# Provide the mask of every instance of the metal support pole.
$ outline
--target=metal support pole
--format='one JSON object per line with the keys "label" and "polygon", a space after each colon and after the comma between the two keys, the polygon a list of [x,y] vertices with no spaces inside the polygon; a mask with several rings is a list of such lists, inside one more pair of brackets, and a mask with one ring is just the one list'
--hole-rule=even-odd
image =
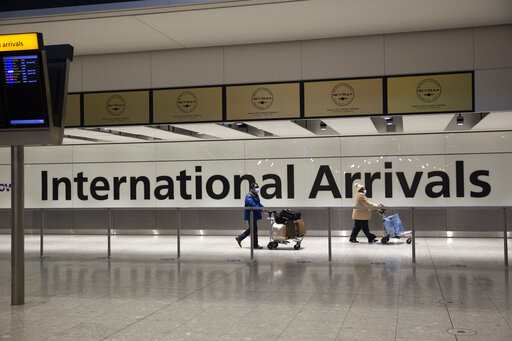
{"label": "metal support pole", "polygon": [[507,216],[506,207],[503,207],[503,216],[502,214],[503,219],[503,223],[504,243],[504,258],[505,266],[507,267],[509,266],[508,259],[508,235],[507,220]]}
{"label": "metal support pole", "polygon": [[11,182],[12,186],[11,199],[12,210],[11,241],[11,305],[24,305],[24,300],[25,279],[24,276],[24,228],[23,224],[24,204],[24,146],[11,146]]}
{"label": "metal support pole", "polygon": [[44,225],[45,223],[44,214],[45,216],[44,211],[45,210],[41,209],[41,217],[40,236],[40,258],[44,258]]}
{"label": "metal support pole", "polygon": [[254,260],[254,243],[253,245],[254,237],[254,226],[253,226],[251,218],[254,219],[254,212],[251,207],[249,216],[249,220],[250,238],[250,246],[251,260]]}
{"label": "metal support pole", "polygon": [[110,259],[111,259],[111,232],[113,225],[113,219],[112,210],[110,207],[108,210],[108,247],[107,258]]}
{"label": "metal support pole", "polygon": [[416,249],[415,232],[415,214],[414,216],[415,209],[416,208],[412,207],[412,263],[416,263]]}
{"label": "metal support pole", "polygon": [[330,263],[332,260],[332,234],[331,221],[330,208],[328,208],[328,259]]}
{"label": "metal support pole", "polygon": [[176,234],[177,234],[177,258],[179,259],[181,255],[180,249],[181,250],[180,238],[181,220],[181,212],[179,208],[177,209],[178,215],[178,222]]}

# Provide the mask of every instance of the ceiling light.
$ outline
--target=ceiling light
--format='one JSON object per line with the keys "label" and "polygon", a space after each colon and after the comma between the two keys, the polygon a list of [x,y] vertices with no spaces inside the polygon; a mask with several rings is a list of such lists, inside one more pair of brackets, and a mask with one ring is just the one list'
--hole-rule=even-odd
{"label": "ceiling light", "polygon": [[464,125],[464,117],[459,113],[456,120],[458,126],[460,126]]}
{"label": "ceiling light", "polygon": [[385,118],[386,122],[386,125],[390,126],[393,125],[393,118],[391,117],[387,117]]}
{"label": "ceiling light", "polygon": [[321,121],[320,124],[320,130],[325,131],[327,128],[327,124],[325,122]]}

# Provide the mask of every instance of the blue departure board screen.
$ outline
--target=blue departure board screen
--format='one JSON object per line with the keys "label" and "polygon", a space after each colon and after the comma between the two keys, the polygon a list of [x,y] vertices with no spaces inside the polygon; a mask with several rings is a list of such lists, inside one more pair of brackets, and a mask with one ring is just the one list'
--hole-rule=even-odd
{"label": "blue departure board screen", "polygon": [[2,98],[1,103],[2,118],[0,121],[0,128],[45,127],[49,125],[47,100],[45,97],[45,84],[42,69],[42,59],[40,54],[28,51],[27,52],[5,53],[1,56],[1,71],[2,77],[1,92]]}
{"label": "blue departure board screen", "polygon": [[23,84],[38,83],[40,76],[40,71],[38,57],[37,55],[26,55],[22,56],[9,56],[3,57],[5,78],[5,84]]}

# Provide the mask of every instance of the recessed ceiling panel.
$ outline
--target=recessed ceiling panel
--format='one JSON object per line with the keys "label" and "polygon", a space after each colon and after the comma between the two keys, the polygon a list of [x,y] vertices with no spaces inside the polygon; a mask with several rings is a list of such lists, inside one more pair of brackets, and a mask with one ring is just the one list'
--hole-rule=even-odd
{"label": "recessed ceiling panel", "polygon": [[97,142],[116,142],[120,143],[127,142],[145,142],[146,140],[124,136],[112,134],[107,132],[103,132],[92,130],[76,128],[67,128],[64,133],[66,135],[81,137],[89,138],[94,139],[99,141]]}
{"label": "recessed ceiling panel", "polygon": [[73,44],[76,55],[181,48],[290,41],[403,32],[408,32],[506,24],[512,22],[512,0],[464,0],[462,6],[460,1],[433,0],[425,1],[389,0],[383,1],[367,0],[351,1],[329,0],[301,1],[275,1],[247,0],[243,1],[215,1],[199,6],[192,4],[121,10],[100,11],[84,13],[58,14],[43,16],[40,12],[26,11],[26,17],[17,16],[0,19],[0,32],[5,33],[34,32],[43,33],[46,44]]}
{"label": "recessed ceiling panel", "polygon": [[453,118],[453,114],[440,114],[436,115],[403,115],[402,118],[404,134],[405,133],[436,132],[444,131],[449,123]]}
{"label": "recessed ceiling panel", "polygon": [[183,129],[193,131],[200,134],[204,134],[220,138],[229,139],[233,139],[254,138],[254,136],[250,134],[217,124],[213,123],[191,123],[189,124],[172,124],[172,126]]}
{"label": "recessed ceiling panel", "polygon": [[248,121],[243,123],[252,126],[261,130],[269,132],[278,137],[298,137],[317,136],[317,135],[293,122],[289,121],[280,121],[273,120],[271,121]]}
{"label": "recessed ceiling panel", "polygon": [[247,1],[245,6],[235,6],[195,11],[139,15],[138,19],[187,47],[273,42],[374,34],[454,28],[507,22],[511,21],[512,3],[501,0],[466,0],[462,9],[458,1],[432,0],[427,2],[396,0],[378,1],[370,0],[350,1],[328,0],[316,0],[261,4]]}
{"label": "recessed ceiling panel", "polygon": [[64,145],[77,144],[87,144],[96,143],[94,142],[81,139],[69,138],[64,137],[63,140],[62,144]]}
{"label": "recessed ceiling panel", "polygon": [[323,119],[321,120],[330,127],[341,135],[354,135],[375,134],[379,134],[375,126],[369,117],[351,117],[349,118],[335,118]]}
{"label": "recessed ceiling panel", "polygon": [[156,128],[144,126],[127,126],[125,127],[111,127],[107,128],[114,131],[118,131],[135,135],[139,135],[151,137],[168,141],[176,141],[193,140],[197,140],[198,138],[192,136],[188,136],[183,134],[180,134]]}
{"label": "recessed ceiling panel", "polygon": [[42,32],[45,45],[62,44],[70,44],[74,46],[74,51],[75,55],[89,54],[94,54],[148,50],[182,48],[183,47],[159,32],[156,31],[133,17],[127,16],[113,16],[115,17],[77,20],[69,20],[48,22],[6,25],[1,25],[2,21],[0,19],[0,30],[3,34],[25,32]]}
{"label": "recessed ceiling panel", "polygon": [[508,111],[506,112],[491,112],[472,128],[472,130],[507,130],[512,129],[512,112]]}

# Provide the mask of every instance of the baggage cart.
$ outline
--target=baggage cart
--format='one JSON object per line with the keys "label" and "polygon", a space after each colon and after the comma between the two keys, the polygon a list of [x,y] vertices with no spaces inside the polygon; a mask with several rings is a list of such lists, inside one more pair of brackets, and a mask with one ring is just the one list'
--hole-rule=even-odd
{"label": "baggage cart", "polygon": [[[378,212],[382,215],[383,219],[384,232],[385,234],[381,239],[381,243],[385,244],[389,242],[390,238],[400,239],[401,236],[409,235],[412,231],[404,231],[404,228],[398,213],[392,213],[385,209],[379,209]],[[411,244],[413,238],[409,237],[405,240],[407,244]]]}
{"label": "baggage cart", "polygon": [[288,244],[291,242],[295,242],[294,249],[299,251],[303,239],[306,233],[306,229],[304,221],[300,219],[301,215],[300,212],[295,212],[288,210],[284,210],[279,213],[276,211],[267,211],[270,222],[270,241],[267,246],[270,250],[276,249],[281,244]]}

